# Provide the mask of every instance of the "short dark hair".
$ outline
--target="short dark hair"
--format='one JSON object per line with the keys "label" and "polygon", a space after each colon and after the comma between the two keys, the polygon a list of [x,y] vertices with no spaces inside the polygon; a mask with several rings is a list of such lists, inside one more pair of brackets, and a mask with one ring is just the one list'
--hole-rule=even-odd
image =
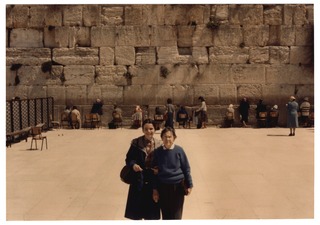
{"label": "short dark hair", "polygon": [[172,103],[172,99],[170,98],[168,98],[167,101],[168,104],[171,104]]}
{"label": "short dark hair", "polygon": [[144,129],[144,125],[147,124],[152,124],[155,129],[155,125],[153,120],[148,118],[149,119],[145,119],[142,124],[142,129]]}
{"label": "short dark hair", "polygon": [[170,132],[168,131],[172,132],[172,133],[175,139],[176,137],[177,139],[177,136],[175,132],[175,129],[171,127],[165,127],[161,132],[161,136],[160,134],[161,138],[162,138],[166,132]]}

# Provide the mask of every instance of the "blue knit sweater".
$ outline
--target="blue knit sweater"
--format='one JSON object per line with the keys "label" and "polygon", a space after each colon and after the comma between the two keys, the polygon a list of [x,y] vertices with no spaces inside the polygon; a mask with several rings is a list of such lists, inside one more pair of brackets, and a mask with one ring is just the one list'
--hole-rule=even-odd
{"label": "blue knit sweater", "polygon": [[162,146],[156,149],[154,152],[153,166],[158,167],[159,171],[157,176],[157,182],[154,183],[156,189],[156,187],[158,182],[169,184],[176,184],[180,182],[184,179],[188,188],[193,188],[192,178],[190,173],[191,171],[188,159],[182,147],[176,145],[171,149],[166,149]]}

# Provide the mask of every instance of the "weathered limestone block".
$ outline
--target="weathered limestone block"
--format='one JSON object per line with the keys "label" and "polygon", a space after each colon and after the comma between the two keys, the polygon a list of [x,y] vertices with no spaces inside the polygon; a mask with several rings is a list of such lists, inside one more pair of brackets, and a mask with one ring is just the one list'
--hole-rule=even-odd
{"label": "weathered limestone block", "polygon": [[259,25],[263,24],[263,6],[261,5],[250,5],[245,4],[241,5],[229,5],[229,16],[230,24],[243,25]]}
{"label": "weathered limestone block", "polygon": [[39,30],[31,29],[17,28],[19,29],[13,29],[10,34],[10,47],[30,48],[39,48],[43,47],[43,32]]}
{"label": "weathered limestone block", "polygon": [[188,26],[182,25],[184,26],[178,26],[177,29],[178,33],[177,38],[177,42],[179,47],[188,47],[192,46],[192,42],[193,34],[196,28],[195,26]]}
{"label": "weathered limestone block", "polygon": [[242,29],[240,26],[236,26],[232,25],[233,26],[225,25],[221,25],[214,33],[214,46],[239,46],[242,42],[243,44],[243,34]]}
{"label": "weathered limestone block", "polygon": [[208,12],[210,12],[210,8],[208,5],[204,5],[197,4],[193,5],[191,6],[193,7],[188,7],[188,5],[186,5],[186,18],[178,24],[182,24],[187,22],[188,25],[193,24],[201,25],[204,24],[204,21],[209,20]]}
{"label": "weathered limestone block", "polygon": [[197,100],[199,96],[205,96],[206,103],[209,105],[212,105],[219,104],[219,86],[214,84],[204,84],[202,85],[194,85],[194,103],[195,103],[200,105],[199,100]]}
{"label": "weathered limestone block", "polygon": [[239,65],[232,65],[231,68],[230,72],[230,76],[232,83],[239,84],[263,84],[266,82],[265,79],[265,67],[260,65],[243,65],[237,64]]}
{"label": "weathered limestone block", "polygon": [[29,19],[29,7],[26,5],[15,5],[11,7],[12,22],[13,28],[24,28],[28,27]]}
{"label": "weathered limestone block", "polygon": [[84,65],[71,65],[69,66],[65,66],[64,69],[64,74],[66,81],[65,80],[65,85],[79,85],[79,86],[92,84],[94,81],[95,72],[95,68],[94,66]]}
{"label": "weathered limestone block", "polygon": [[15,97],[20,97],[20,99],[27,99],[28,97],[28,86],[23,85],[20,85],[16,86],[12,86],[6,87],[6,100],[9,100]]}
{"label": "weathered limestone block", "polygon": [[179,56],[178,50],[176,46],[173,46],[169,47],[157,47],[157,64],[173,64],[178,62],[177,60],[178,54]]}
{"label": "weathered limestone block", "polygon": [[63,84],[63,81],[61,79],[63,75],[64,67],[59,65],[52,65],[52,67],[51,72],[47,72],[47,76],[49,80],[48,79],[47,84]]}
{"label": "weathered limestone block", "polygon": [[307,23],[306,13],[307,11],[305,5],[295,5],[287,4],[285,5],[284,6],[283,12],[284,24],[287,25],[302,25]]}
{"label": "weathered limestone block", "polygon": [[49,27],[44,29],[44,42],[46,47],[58,48],[63,47],[67,47],[71,48],[78,47],[87,47],[91,45],[90,34],[90,28],[88,27],[67,27],[63,26],[65,27]]}
{"label": "weathered limestone block", "polygon": [[209,48],[209,55],[210,63],[222,63],[226,64],[237,63],[246,63],[249,59],[249,48],[247,47],[242,48],[238,47],[234,47],[232,46],[230,47],[226,46],[223,46],[219,47],[213,47]]}
{"label": "weathered limestone block", "polygon": [[295,32],[295,27],[291,26],[281,26],[280,37],[280,45],[284,46],[288,46],[295,45],[295,36],[296,36]]}
{"label": "weathered limestone block", "polygon": [[270,63],[273,64],[288,64],[290,62],[289,57],[290,51],[289,47],[274,46],[270,46]]}
{"label": "weathered limestone block", "polygon": [[83,25],[87,27],[98,26],[100,26],[100,19],[101,15],[100,14],[101,8],[99,5],[91,4],[89,5],[84,5],[83,8]]}
{"label": "weathered limestone block", "polygon": [[13,6],[9,5],[6,5],[6,26],[7,30],[9,28],[13,28],[13,15],[14,9],[13,11]]}
{"label": "weathered limestone block", "polygon": [[101,24],[104,25],[121,25],[123,24],[124,8],[125,7],[111,6],[101,6]]}
{"label": "weathered limestone block", "polygon": [[265,102],[269,102],[272,106],[273,105],[277,104],[279,108],[283,108],[286,106],[283,104],[284,105],[279,104],[282,102],[283,103],[287,103],[289,96],[294,94],[295,92],[295,85],[291,84],[266,84],[268,85],[263,85],[262,88],[263,98]]}
{"label": "weathered limestone block", "polygon": [[[97,98],[101,99],[101,85],[99,85],[95,83],[96,84],[88,85],[87,90],[88,91],[87,94],[88,103],[89,103],[93,104],[96,100]],[[89,110],[89,111],[91,110],[91,106]]]}
{"label": "weathered limestone block", "polygon": [[143,85],[145,84],[156,85],[159,83],[160,75],[160,66],[158,65],[138,65],[134,66],[130,66],[128,70],[133,76],[132,79],[132,84],[135,85]]}
{"label": "weathered limestone block", "polygon": [[109,27],[92,27],[91,30],[91,46],[94,47],[114,47],[115,45],[115,37],[116,33],[115,31],[115,27],[111,27],[107,26]]}
{"label": "weathered limestone block", "polygon": [[187,85],[192,84],[198,73],[198,66],[194,65],[195,66],[189,65],[166,65],[164,66],[168,69],[169,73],[166,77],[161,76],[161,66],[159,70],[160,71],[159,78],[159,84],[165,85],[166,84],[175,85],[179,84],[183,85]]}
{"label": "weathered limestone block", "polygon": [[250,47],[249,52],[249,59],[250,63],[265,63],[269,62],[269,47]]}
{"label": "weathered limestone block", "polygon": [[181,84],[177,84],[173,86],[173,98],[174,104],[176,104],[188,106],[193,105],[193,101],[195,97],[194,94],[194,90],[193,86],[189,85]]}
{"label": "weathered limestone block", "polygon": [[134,47],[128,46],[116,46],[115,49],[115,64],[120,65],[134,65],[135,61],[135,51]]}
{"label": "weathered limestone block", "polygon": [[127,68],[124,66],[118,66],[110,65],[108,66],[96,66],[96,78],[95,80],[96,84],[103,85],[112,85],[125,86],[127,83],[126,79],[124,75],[127,71]]}
{"label": "weathered limestone block", "polygon": [[192,56],[195,63],[200,64],[205,64],[209,63],[209,59],[208,52],[206,47],[193,47],[192,50]]}
{"label": "weathered limestone block", "polygon": [[38,98],[44,98],[48,97],[47,94],[47,86],[29,86],[28,89],[28,97],[29,99]]}
{"label": "weathered limestone block", "polygon": [[54,48],[54,47],[58,48],[65,47],[69,47],[69,31],[73,28],[65,27],[52,27],[54,28],[49,27],[44,29],[44,43],[45,47],[47,47]]}
{"label": "weathered limestone block", "polygon": [[282,25],[282,12],[283,6],[281,5],[265,5],[264,8],[263,17],[264,15],[264,24],[267,25]]}
{"label": "weathered limestone block", "polygon": [[238,85],[237,86],[237,99],[241,99],[245,97],[249,100],[250,104],[251,105],[258,101],[261,97],[262,99],[262,85],[260,84],[240,84]]}
{"label": "weathered limestone block", "polygon": [[194,78],[192,84],[196,85],[201,84],[232,84],[232,81],[230,75],[231,65],[229,64],[209,64],[205,65],[199,65],[199,71]]}
{"label": "weathered limestone block", "polygon": [[144,25],[143,9],[143,5],[128,5],[130,6],[125,6],[124,9],[125,13],[124,14],[124,19],[125,25],[135,25],[139,26],[143,24]]}
{"label": "weathered limestone block", "polygon": [[65,107],[66,101],[66,91],[67,87],[59,85],[49,85],[47,89],[47,95],[54,98],[54,104],[57,105],[64,105]]}
{"label": "weathered limestone block", "polygon": [[99,50],[100,57],[99,55],[100,61],[100,65],[113,65],[114,63],[114,54],[115,56],[114,48],[108,47],[100,47],[100,52]]}
{"label": "weathered limestone block", "polygon": [[69,85],[65,90],[65,95],[66,101],[64,101],[68,104],[77,106],[79,108],[80,105],[84,105],[87,104],[87,86],[85,85]]}
{"label": "weathered limestone block", "polygon": [[150,45],[153,46],[173,46],[177,45],[177,43],[176,28],[173,26],[153,26],[151,30],[151,40]]}
{"label": "weathered limestone block", "polygon": [[116,104],[123,104],[123,88],[122,86],[108,85],[101,85],[101,97],[105,104],[107,103]]}
{"label": "weathered limestone block", "polygon": [[196,25],[194,32],[193,31],[192,42],[192,46],[200,47],[205,46],[212,46],[213,44],[213,32],[204,25],[198,25],[197,27]]}
{"label": "weathered limestone block", "polygon": [[41,5],[31,5],[29,11],[30,18],[29,23],[29,27],[34,28],[42,28],[45,23],[46,14],[47,8],[47,6]]}
{"label": "weathered limestone block", "polygon": [[309,97],[309,101],[312,102],[313,102],[312,99],[314,95],[314,85],[312,84],[299,84],[301,85],[296,85],[295,88],[296,94],[297,92],[296,97],[298,99],[300,99],[301,103],[304,97]]}
{"label": "weathered limestone block", "polygon": [[308,24],[314,25],[314,10],[313,5],[307,5],[306,8],[307,12],[307,16]]}
{"label": "weathered limestone block", "polygon": [[23,66],[18,70],[18,74],[20,82],[19,85],[34,86],[42,85],[46,85],[49,77],[49,74],[43,73],[40,66]]}
{"label": "weathered limestone block", "polygon": [[53,49],[53,59],[54,61],[63,65],[98,65],[99,63],[99,53],[97,48],[86,48],[80,47],[78,48],[57,48]]}
{"label": "weathered limestone block", "polygon": [[274,65],[266,67],[266,84],[313,84],[314,82],[314,70],[313,66],[304,66],[285,64],[281,64],[283,65]]}
{"label": "weathered limestone block", "polygon": [[83,10],[83,6],[81,5],[68,5],[64,7],[63,8],[63,25],[66,26],[82,26],[83,20],[82,14]]}
{"label": "weathered limestone block", "polygon": [[269,28],[269,37],[268,44],[266,45],[271,46],[279,46],[280,44],[280,40],[281,26],[279,25],[270,25]]}
{"label": "weathered limestone block", "polygon": [[314,46],[314,37],[313,26],[297,26],[296,29],[296,41],[295,45],[300,46]]}
{"label": "weathered limestone block", "polygon": [[144,20],[146,25],[163,25],[165,24],[164,19],[165,21],[164,5],[159,5],[149,4],[143,6],[143,12],[142,10]]}
{"label": "weathered limestone block", "polygon": [[214,7],[214,12],[215,10],[214,18],[218,21],[223,22],[228,20],[229,16],[229,9],[228,5],[212,5],[212,11]]}
{"label": "weathered limestone block", "polygon": [[223,84],[219,85],[219,103],[217,104],[235,104],[237,101],[237,88],[235,84]]}
{"label": "weathered limestone block", "polygon": [[12,67],[10,66],[6,66],[6,87],[11,86],[12,86],[16,85],[16,81],[15,80],[17,72],[18,71],[14,71],[10,69]]}
{"label": "weathered limestone block", "polygon": [[63,6],[61,5],[47,5],[47,8],[45,16],[45,25],[48,26],[62,26],[62,10]]}
{"label": "weathered limestone block", "polygon": [[156,64],[156,51],[154,47],[144,47],[146,48],[140,47],[142,48],[136,48],[135,60],[135,64],[138,65],[152,65]]}
{"label": "weathered limestone block", "polygon": [[243,26],[244,29],[243,30],[244,35],[243,36],[244,44],[247,46],[266,46],[268,42],[269,38],[269,26],[262,25],[264,26]]}
{"label": "weathered limestone block", "polygon": [[15,64],[32,65],[40,65],[43,63],[51,60],[51,50],[48,48],[6,48],[6,64],[9,65]]}
{"label": "weathered limestone block", "polygon": [[309,64],[313,63],[314,57],[314,51],[313,47],[295,46],[291,46],[290,51],[290,64]]}
{"label": "weathered limestone block", "polygon": [[186,5],[169,5],[169,4],[164,6],[164,24],[167,25],[187,25],[188,23],[186,20]]}
{"label": "weathered limestone block", "polygon": [[146,47],[144,46],[149,46],[150,44],[149,34],[150,30],[148,26],[119,26],[116,28],[117,38],[116,40],[117,46],[130,46],[137,47],[141,46]]}

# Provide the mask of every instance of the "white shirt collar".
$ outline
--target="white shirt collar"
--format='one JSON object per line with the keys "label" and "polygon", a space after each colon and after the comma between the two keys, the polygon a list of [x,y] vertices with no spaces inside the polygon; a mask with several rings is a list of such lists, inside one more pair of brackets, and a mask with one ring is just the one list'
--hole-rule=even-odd
{"label": "white shirt collar", "polygon": [[162,144],[163,149],[166,150],[170,150],[174,149],[175,145],[176,144],[172,144],[172,146],[168,149],[166,148],[164,144]]}

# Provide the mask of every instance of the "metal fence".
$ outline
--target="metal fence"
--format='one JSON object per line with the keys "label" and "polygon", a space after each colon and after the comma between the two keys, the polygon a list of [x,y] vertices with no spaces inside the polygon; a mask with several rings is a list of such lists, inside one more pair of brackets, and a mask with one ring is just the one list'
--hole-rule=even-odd
{"label": "metal fence", "polygon": [[47,98],[23,99],[22,100],[18,99],[8,100],[6,102],[6,131],[7,133],[16,131],[21,130],[27,127],[34,126],[40,123],[46,124],[42,127],[46,130],[52,128],[52,123],[50,122],[54,120],[54,100],[51,96]]}

